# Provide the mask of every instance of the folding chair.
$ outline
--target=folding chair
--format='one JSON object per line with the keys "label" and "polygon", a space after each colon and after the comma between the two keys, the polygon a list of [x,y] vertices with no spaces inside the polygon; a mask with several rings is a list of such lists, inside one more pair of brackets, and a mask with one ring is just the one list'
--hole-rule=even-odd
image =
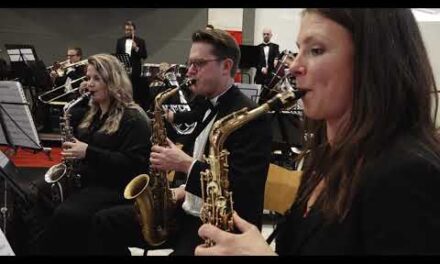
{"label": "folding chair", "polygon": [[272,232],[266,240],[267,243],[270,244],[276,236],[277,232],[277,227],[280,222],[293,203],[296,197],[302,173],[302,170],[290,170],[271,163],[269,167],[268,175],[265,187],[264,205],[264,209],[281,215],[281,219],[277,219],[274,230]]}

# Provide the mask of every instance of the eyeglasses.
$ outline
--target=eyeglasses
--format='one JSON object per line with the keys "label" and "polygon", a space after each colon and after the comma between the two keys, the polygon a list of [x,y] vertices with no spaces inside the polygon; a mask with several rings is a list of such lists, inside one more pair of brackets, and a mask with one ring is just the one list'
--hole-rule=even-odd
{"label": "eyeglasses", "polygon": [[65,56],[70,57],[78,56],[78,54],[70,55],[68,54]]}
{"label": "eyeglasses", "polygon": [[201,69],[204,66],[208,63],[214,61],[219,61],[224,60],[221,58],[217,58],[213,59],[197,59],[189,61],[188,61],[186,65],[188,69],[193,65],[196,69],[197,70]]}

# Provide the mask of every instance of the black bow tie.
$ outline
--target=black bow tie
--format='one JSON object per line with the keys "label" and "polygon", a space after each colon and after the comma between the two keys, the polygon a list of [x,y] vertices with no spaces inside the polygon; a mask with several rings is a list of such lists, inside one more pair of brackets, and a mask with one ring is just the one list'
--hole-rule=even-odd
{"label": "black bow tie", "polygon": [[268,43],[263,43],[264,48],[266,46],[270,46],[270,44]]}

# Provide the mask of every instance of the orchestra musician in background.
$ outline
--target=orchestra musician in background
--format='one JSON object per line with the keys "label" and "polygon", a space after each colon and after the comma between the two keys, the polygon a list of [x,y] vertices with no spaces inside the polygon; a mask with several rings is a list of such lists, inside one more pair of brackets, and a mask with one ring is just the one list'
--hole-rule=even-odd
{"label": "orchestra musician in background", "polygon": [[124,23],[124,37],[118,39],[116,45],[116,54],[123,54],[125,53],[129,55],[131,67],[131,71],[130,78],[132,83],[133,89],[133,97],[134,101],[142,107],[146,112],[147,106],[148,87],[142,83],[141,75],[142,67],[142,60],[147,59],[148,55],[147,48],[146,50],[145,40],[136,35],[136,26],[134,22],[129,20]]}
{"label": "orchestra musician in background", "polygon": [[[62,85],[68,85],[69,82],[73,81],[85,76],[86,70],[86,65],[75,65],[71,67],[66,67],[66,65],[74,64],[80,62],[82,59],[82,49],[79,47],[69,47],[67,50],[67,60],[63,62],[57,62],[52,68],[49,74],[53,83],[53,87],[58,87]],[[71,88],[75,88],[79,87],[80,82],[72,83]]]}

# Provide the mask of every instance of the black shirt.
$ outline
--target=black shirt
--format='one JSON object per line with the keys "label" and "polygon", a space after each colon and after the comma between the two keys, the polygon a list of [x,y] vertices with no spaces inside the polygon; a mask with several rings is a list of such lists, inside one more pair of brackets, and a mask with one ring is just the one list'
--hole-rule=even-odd
{"label": "black shirt", "polygon": [[104,125],[108,117],[106,113],[101,119],[99,110],[95,116],[90,126],[84,129],[78,129],[78,140],[88,143],[85,157],[80,164],[80,173],[82,177],[84,185],[96,185],[116,189],[122,192],[128,182],[137,175],[148,172],[148,162],[151,146],[150,138],[151,134],[150,121],[136,109],[132,109],[126,108],[117,131],[111,134],[107,134],[98,130]]}

